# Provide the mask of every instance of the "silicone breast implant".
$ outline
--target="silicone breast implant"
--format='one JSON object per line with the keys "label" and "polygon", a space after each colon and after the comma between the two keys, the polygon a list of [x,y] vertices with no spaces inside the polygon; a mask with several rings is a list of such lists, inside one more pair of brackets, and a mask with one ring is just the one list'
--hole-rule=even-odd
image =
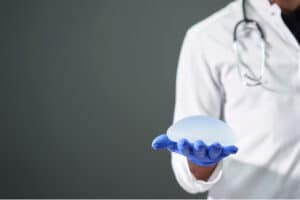
{"label": "silicone breast implant", "polygon": [[208,145],[215,143],[219,143],[224,146],[235,145],[236,141],[236,136],[233,130],[224,122],[220,120],[211,117],[205,116],[194,116],[186,118],[179,121],[174,124],[167,130],[167,134],[170,140],[177,142],[181,139],[186,139],[190,142],[194,142],[200,140],[204,141]]}

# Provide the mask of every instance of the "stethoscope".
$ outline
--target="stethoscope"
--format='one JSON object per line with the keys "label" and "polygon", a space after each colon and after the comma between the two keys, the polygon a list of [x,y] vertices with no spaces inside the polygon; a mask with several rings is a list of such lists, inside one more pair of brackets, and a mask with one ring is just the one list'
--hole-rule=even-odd
{"label": "stethoscope", "polygon": [[[258,22],[252,19],[248,18],[247,14],[246,5],[246,0],[242,0],[242,5],[243,19],[236,24],[234,28],[233,37],[233,45],[237,63],[238,73],[242,82],[245,86],[252,87],[258,86],[263,84],[263,79],[265,71],[266,65],[266,44],[265,35],[261,26]],[[238,31],[241,26],[246,25],[250,25],[248,24],[254,25],[254,26],[257,30],[259,34],[260,41],[261,61],[260,68],[260,72],[259,76],[257,76],[253,73],[250,74],[248,69],[248,73],[242,70],[242,62],[240,52],[238,45]]]}

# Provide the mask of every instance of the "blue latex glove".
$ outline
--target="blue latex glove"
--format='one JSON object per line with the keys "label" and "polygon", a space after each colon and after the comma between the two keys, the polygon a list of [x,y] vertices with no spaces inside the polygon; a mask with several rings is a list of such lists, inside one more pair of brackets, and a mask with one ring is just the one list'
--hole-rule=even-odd
{"label": "blue latex glove", "polygon": [[193,163],[199,166],[212,166],[216,164],[224,158],[232,154],[237,153],[238,149],[236,146],[227,146],[225,147],[217,143],[208,146],[204,142],[200,140],[194,143],[190,143],[187,139],[182,139],[177,143],[170,140],[166,134],[164,134],[155,138],[152,143],[152,148],[155,150],[167,149],[171,152],[177,153],[185,156],[189,160]]}

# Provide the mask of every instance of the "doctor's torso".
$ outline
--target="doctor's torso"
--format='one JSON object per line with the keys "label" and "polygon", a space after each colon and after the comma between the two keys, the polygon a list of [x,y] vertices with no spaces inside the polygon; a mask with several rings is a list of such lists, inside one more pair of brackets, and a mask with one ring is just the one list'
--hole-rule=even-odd
{"label": "doctor's torso", "polygon": [[[212,72],[221,84],[224,97],[222,104],[222,118],[237,132],[239,151],[237,155],[223,161],[223,174],[221,180],[210,190],[209,197],[214,198],[254,197],[258,198],[269,197],[300,197],[300,65],[300,46],[281,18],[280,9],[274,5],[268,7],[258,0],[250,0],[249,15],[260,23],[266,36],[266,67],[263,86],[247,87],[243,85],[237,71],[235,55],[232,46],[232,37],[234,25],[242,18],[240,0],[233,3],[205,21],[192,27],[193,34],[199,33],[199,44],[204,51],[205,57]],[[243,63],[254,71],[258,71],[261,63],[261,58],[259,52],[259,38],[254,34],[241,33],[241,51]]]}

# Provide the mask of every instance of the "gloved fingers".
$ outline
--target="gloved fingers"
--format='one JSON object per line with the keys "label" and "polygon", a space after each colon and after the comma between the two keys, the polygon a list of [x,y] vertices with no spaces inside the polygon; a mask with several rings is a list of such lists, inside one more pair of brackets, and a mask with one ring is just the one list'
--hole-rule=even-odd
{"label": "gloved fingers", "polygon": [[228,146],[223,148],[223,153],[224,157],[229,156],[231,154],[236,154],[238,152],[238,148],[235,146]]}
{"label": "gloved fingers", "polygon": [[200,141],[196,141],[193,145],[194,149],[194,156],[195,156],[200,159],[204,159],[207,158],[207,147],[205,143],[203,141],[199,140]]}
{"label": "gloved fingers", "polygon": [[208,148],[208,155],[211,160],[214,160],[218,158],[222,155],[223,149],[223,148],[219,143],[215,143],[211,145]]}
{"label": "gloved fingers", "polygon": [[170,140],[166,134],[163,134],[159,136],[154,139],[152,143],[152,148],[155,150],[168,149],[166,148],[173,147],[175,143],[176,146],[176,143]]}
{"label": "gloved fingers", "polygon": [[192,152],[192,147],[190,143],[189,144],[188,140],[184,139],[181,139],[177,144],[178,152],[183,155],[186,156],[190,156]]}

